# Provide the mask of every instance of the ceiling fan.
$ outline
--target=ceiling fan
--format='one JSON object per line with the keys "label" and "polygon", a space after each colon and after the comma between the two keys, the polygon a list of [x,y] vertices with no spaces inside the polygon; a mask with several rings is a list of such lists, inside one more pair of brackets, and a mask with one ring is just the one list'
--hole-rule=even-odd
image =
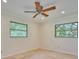
{"label": "ceiling fan", "polygon": [[41,14],[46,17],[50,16],[47,14],[46,13],[46,12],[56,9],[56,6],[54,6],[44,9],[43,6],[40,5],[40,2],[35,2],[35,5],[36,11],[23,11],[26,13],[37,13],[31,18],[35,18],[37,15]]}

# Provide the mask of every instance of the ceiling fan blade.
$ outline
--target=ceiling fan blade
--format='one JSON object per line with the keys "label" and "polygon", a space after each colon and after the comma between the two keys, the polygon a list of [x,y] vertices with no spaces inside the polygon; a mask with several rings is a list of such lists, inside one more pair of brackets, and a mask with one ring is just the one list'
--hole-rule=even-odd
{"label": "ceiling fan blade", "polygon": [[36,9],[38,12],[42,12],[41,11],[43,8],[44,7],[40,5],[40,2],[35,2]]}
{"label": "ceiling fan blade", "polygon": [[43,10],[44,12],[56,9],[56,6],[52,6],[54,7],[50,7]]}
{"label": "ceiling fan blade", "polygon": [[50,16],[45,13],[40,13],[46,17],[47,17]]}
{"label": "ceiling fan blade", "polygon": [[38,11],[23,11],[26,13],[36,13]]}
{"label": "ceiling fan blade", "polygon": [[37,13],[31,18],[35,18],[39,13]]}
{"label": "ceiling fan blade", "polygon": [[36,7],[40,6],[40,2],[35,2],[35,5]]}

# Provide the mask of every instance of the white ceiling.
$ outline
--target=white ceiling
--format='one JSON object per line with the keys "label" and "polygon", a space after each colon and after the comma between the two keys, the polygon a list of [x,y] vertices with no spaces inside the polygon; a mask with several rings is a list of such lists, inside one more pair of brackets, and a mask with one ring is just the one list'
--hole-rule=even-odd
{"label": "white ceiling", "polygon": [[[35,0],[7,0],[8,2],[7,3],[3,3],[3,0],[1,4],[2,12],[7,11],[7,12],[15,14],[28,20],[28,19],[32,20],[32,16],[35,14],[31,13],[24,13],[25,10],[35,10],[34,5]],[[77,7],[78,9],[78,0],[48,0],[48,2],[49,3],[43,1],[47,1],[47,0],[40,0],[42,5],[45,7],[47,7],[47,5],[48,4],[50,4],[50,3],[54,5],[56,5],[56,10],[49,12],[49,14],[50,16],[46,18],[48,19],[52,17],[53,18],[58,17],[62,15],[61,12],[62,11],[64,10],[66,13],[67,14],[77,12],[78,11]],[[34,19],[39,19],[39,21],[41,17],[44,17],[41,15],[38,16]],[[52,2],[49,2],[50,1]],[[44,4],[43,5],[43,3],[44,3]],[[47,3],[47,4],[46,4],[46,3]]]}

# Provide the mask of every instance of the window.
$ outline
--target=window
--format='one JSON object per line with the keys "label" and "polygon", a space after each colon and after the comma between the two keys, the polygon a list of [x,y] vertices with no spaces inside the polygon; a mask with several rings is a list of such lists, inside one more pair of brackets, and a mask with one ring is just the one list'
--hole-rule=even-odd
{"label": "window", "polygon": [[78,36],[78,22],[75,22],[71,23],[59,24],[55,25],[55,36],[58,37],[68,37],[73,38],[71,37],[77,38]]}
{"label": "window", "polygon": [[10,36],[13,37],[27,37],[28,33],[28,25],[26,24],[24,24],[16,22],[11,21],[10,24]]}

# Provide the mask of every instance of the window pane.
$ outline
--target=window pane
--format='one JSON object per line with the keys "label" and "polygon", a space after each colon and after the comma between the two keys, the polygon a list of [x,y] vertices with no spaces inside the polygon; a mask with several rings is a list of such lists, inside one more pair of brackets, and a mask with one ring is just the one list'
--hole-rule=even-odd
{"label": "window pane", "polygon": [[11,29],[17,29],[22,30],[26,30],[26,25],[17,23],[13,23],[12,21],[11,25]]}
{"label": "window pane", "polygon": [[64,24],[65,30],[71,30],[72,24]]}
{"label": "window pane", "polygon": [[73,34],[72,31],[66,31],[66,37],[72,37]]}
{"label": "window pane", "polygon": [[78,31],[72,31],[73,35],[71,36],[76,37],[78,36]]}
{"label": "window pane", "polygon": [[26,31],[21,31],[11,30],[11,35],[12,37],[16,36],[14,37],[18,36],[22,37],[20,36],[26,36]]}
{"label": "window pane", "polygon": [[66,35],[66,31],[57,31],[56,34],[56,36],[61,37],[67,36]]}
{"label": "window pane", "polygon": [[73,23],[72,25],[72,29],[78,29],[78,24],[77,23]]}
{"label": "window pane", "polygon": [[57,25],[56,28],[56,30],[62,30],[60,29],[64,30],[64,25]]}

